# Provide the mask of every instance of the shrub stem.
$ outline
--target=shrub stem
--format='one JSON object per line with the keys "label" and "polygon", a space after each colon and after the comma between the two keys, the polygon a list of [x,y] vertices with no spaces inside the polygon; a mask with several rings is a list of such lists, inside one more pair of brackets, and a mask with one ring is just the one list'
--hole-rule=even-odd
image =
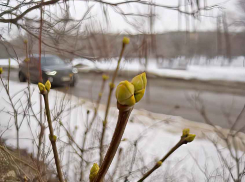
{"label": "shrub stem", "polygon": [[112,139],[108,150],[107,151],[106,155],[100,167],[100,169],[94,181],[95,182],[99,182],[103,181],[103,179],[108,170],[115,155],[122,138],[128,120],[132,110],[133,110],[133,106],[124,106],[118,103],[117,102],[118,111],[119,109],[119,114],[117,123]]}
{"label": "shrub stem", "polygon": [[51,118],[50,113],[48,97],[48,93],[47,92],[43,94],[44,99],[45,103],[46,114],[49,128],[50,134],[49,136],[52,146],[54,157],[57,170],[58,177],[60,182],[64,182],[61,169],[58,153],[57,147],[56,144],[56,138],[55,140],[56,136],[54,134],[54,130],[53,130]]}

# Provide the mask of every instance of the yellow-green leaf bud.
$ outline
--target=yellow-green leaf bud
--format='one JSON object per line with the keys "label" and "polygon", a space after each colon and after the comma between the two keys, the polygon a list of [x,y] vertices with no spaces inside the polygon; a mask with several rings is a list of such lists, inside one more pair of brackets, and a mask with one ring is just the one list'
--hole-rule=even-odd
{"label": "yellow-green leaf bud", "polygon": [[94,163],[90,171],[90,175],[89,176],[90,182],[93,182],[99,170],[99,165],[96,163]]}
{"label": "yellow-green leaf bud", "polygon": [[136,102],[140,101],[143,97],[145,92],[145,89],[142,90],[134,93],[136,94],[134,95],[135,97]]}
{"label": "yellow-green leaf bud", "polygon": [[103,122],[103,126],[106,126],[107,122],[105,119]]}
{"label": "yellow-green leaf bud", "polygon": [[24,44],[27,44],[29,42],[26,40],[24,40]]}
{"label": "yellow-green leaf bud", "polygon": [[190,131],[190,129],[188,128],[183,129],[183,130],[182,134],[183,132],[182,137],[187,137],[189,135]]}
{"label": "yellow-green leaf bud", "polygon": [[126,44],[124,45],[129,44],[130,40],[128,37],[123,37],[123,44]]}
{"label": "yellow-green leaf bud", "polygon": [[140,101],[144,95],[145,91],[145,90],[147,83],[146,73],[145,72],[141,74],[134,77],[131,81],[131,82],[134,86],[135,90],[134,93],[136,102]]}
{"label": "yellow-green leaf bud", "polygon": [[50,91],[51,85],[50,81],[48,79],[45,84],[45,89],[46,87],[47,91]]}
{"label": "yellow-green leaf bud", "polygon": [[45,85],[40,82],[39,81],[38,86],[41,94],[42,93],[43,94],[46,90]]}
{"label": "yellow-green leaf bud", "polygon": [[60,119],[59,123],[62,127],[63,124],[62,121]]}
{"label": "yellow-green leaf bud", "polygon": [[24,62],[29,62],[30,60],[30,58],[26,58],[25,57]]}
{"label": "yellow-green leaf bud", "polygon": [[194,134],[188,134],[188,135],[185,139],[185,141],[188,142],[186,143],[191,142],[195,139],[196,135]]}
{"label": "yellow-green leaf bud", "polygon": [[3,68],[1,66],[0,68],[0,74],[4,73],[3,72]]}
{"label": "yellow-green leaf bud", "polygon": [[23,177],[23,181],[26,182],[28,182],[28,178],[25,174]]}
{"label": "yellow-green leaf bud", "polygon": [[56,142],[57,138],[54,134],[51,138],[51,135],[49,135],[49,138],[51,142]]}
{"label": "yellow-green leaf bud", "polygon": [[134,89],[134,85],[128,81],[126,80],[121,82],[120,82],[116,89],[116,96],[118,103],[121,103],[119,104],[124,105],[131,106],[135,104]]}
{"label": "yellow-green leaf bud", "polygon": [[134,77],[131,81],[131,82],[134,86],[135,88],[135,92],[139,91],[146,88],[147,82],[146,73],[144,72]]}
{"label": "yellow-green leaf bud", "polygon": [[127,141],[127,138],[123,138],[122,141]]}
{"label": "yellow-green leaf bud", "polygon": [[158,161],[157,164],[157,166],[161,166],[162,165],[162,161]]}
{"label": "yellow-green leaf bud", "polygon": [[102,97],[102,93],[100,91],[99,96],[100,97]]}
{"label": "yellow-green leaf bud", "polygon": [[103,80],[108,80],[109,78],[109,76],[105,74],[102,75]]}
{"label": "yellow-green leaf bud", "polygon": [[110,89],[113,89],[115,86],[115,84],[111,83],[109,85]]}

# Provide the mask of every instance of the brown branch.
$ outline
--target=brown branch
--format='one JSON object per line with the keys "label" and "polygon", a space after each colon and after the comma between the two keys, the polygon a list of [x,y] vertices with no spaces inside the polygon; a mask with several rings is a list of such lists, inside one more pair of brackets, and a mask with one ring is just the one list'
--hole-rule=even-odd
{"label": "brown branch", "polygon": [[43,2],[42,1],[37,4],[37,5],[30,8],[29,8],[21,14],[16,17],[17,18],[11,19],[0,19],[0,22],[5,23],[18,23],[16,22],[25,16],[25,15],[33,10],[41,8],[43,6],[51,5],[56,3],[60,0],[53,0],[49,1]]}
{"label": "brown branch", "polygon": [[[80,55],[75,53],[75,51],[70,51],[65,49],[59,48],[58,48],[55,46],[53,46],[49,44],[42,40],[41,39],[42,44],[43,44],[51,48],[64,52],[66,52],[73,55],[88,59],[96,59],[96,57],[91,57]],[[34,37],[38,39],[39,39],[39,37],[30,31],[25,27],[24,26],[19,24],[15,24],[15,25],[20,27],[28,33]]]}
{"label": "brown branch", "polygon": [[101,182],[106,174],[108,170],[115,155],[119,145],[125,129],[130,115],[132,110],[133,110],[133,106],[124,106],[118,103],[117,102],[118,111],[119,109],[119,114],[117,123],[112,139],[108,150],[107,151],[106,155],[100,167],[100,169],[98,173],[94,182]]}
{"label": "brown branch", "polygon": [[46,114],[49,128],[50,134],[49,136],[51,143],[53,151],[55,162],[57,170],[58,177],[60,181],[60,182],[64,182],[60,164],[58,152],[56,144],[56,135],[55,137],[52,125],[51,117],[50,113],[48,97],[48,93],[47,92],[43,94],[44,99],[45,103]]}

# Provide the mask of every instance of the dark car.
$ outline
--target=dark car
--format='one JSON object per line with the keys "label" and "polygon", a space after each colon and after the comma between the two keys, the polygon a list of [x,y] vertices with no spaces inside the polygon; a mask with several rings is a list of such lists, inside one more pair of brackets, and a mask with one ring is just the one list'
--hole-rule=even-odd
{"label": "dark car", "polygon": [[[74,86],[76,82],[76,77],[77,69],[72,67],[71,65],[67,63],[62,59],[57,56],[51,55],[42,55],[41,58],[41,66],[43,82],[45,83],[48,79],[52,84],[53,85],[57,85],[62,86],[60,85],[68,86],[66,85]],[[39,56],[37,55],[32,55],[30,58],[29,63],[29,67],[30,81],[31,81],[35,83],[39,82]],[[19,80],[24,83],[27,79],[28,71],[27,67],[28,69],[27,63],[23,61],[20,65],[19,68]]]}

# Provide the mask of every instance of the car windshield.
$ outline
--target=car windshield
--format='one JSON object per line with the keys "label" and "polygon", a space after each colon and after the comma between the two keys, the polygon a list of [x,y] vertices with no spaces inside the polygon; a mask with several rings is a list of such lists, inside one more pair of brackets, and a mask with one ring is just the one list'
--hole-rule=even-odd
{"label": "car windshield", "polygon": [[47,57],[49,56],[45,57],[47,56],[41,58],[41,64],[44,66],[59,65],[65,65],[66,64],[63,60],[58,57],[53,56]]}

